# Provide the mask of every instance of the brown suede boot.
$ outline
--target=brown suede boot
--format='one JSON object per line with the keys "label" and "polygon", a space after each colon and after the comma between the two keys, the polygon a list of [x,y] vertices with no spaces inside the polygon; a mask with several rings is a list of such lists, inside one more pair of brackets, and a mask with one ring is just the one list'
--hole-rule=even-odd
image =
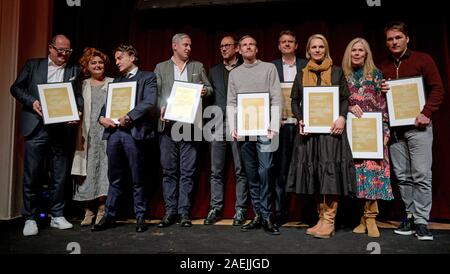
{"label": "brown suede boot", "polygon": [[311,235],[314,236],[316,232],[320,227],[323,221],[323,211],[324,213],[323,204],[318,202],[317,209],[319,215],[319,219],[316,225],[312,227],[307,229],[306,232],[307,235]]}
{"label": "brown suede boot", "polygon": [[364,206],[364,212],[362,216],[361,215],[360,223],[355,229],[354,227],[353,233],[362,234],[366,233],[367,229],[366,223],[366,219],[365,215],[368,209],[367,210],[368,206],[367,200]]}
{"label": "brown suede boot", "polygon": [[90,208],[86,207],[85,210],[85,214],[84,218],[81,223],[81,226],[88,226],[92,225],[93,220],[95,216],[93,212]]}
{"label": "brown suede boot", "polygon": [[102,219],[105,214],[105,205],[104,203],[100,203],[98,208],[97,215],[95,222],[95,224],[99,224],[100,220]]}
{"label": "brown suede boot", "polygon": [[377,226],[376,221],[376,217],[378,214],[378,207],[376,199],[375,201],[368,201],[366,202],[368,210],[365,212],[366,222],[368,234],[369,237],[380,237],[380,233]]}
{"label": "brown suede boot", "polygon": [[337,199],[333,199],[330,204],[331,205],[328,205],[324,197],[324,216],[322,224],[316,232],[314,236],[314,237],[319,238],[329,238],[335,234],[335,219],[337,211],[338,206],[338,202]]}

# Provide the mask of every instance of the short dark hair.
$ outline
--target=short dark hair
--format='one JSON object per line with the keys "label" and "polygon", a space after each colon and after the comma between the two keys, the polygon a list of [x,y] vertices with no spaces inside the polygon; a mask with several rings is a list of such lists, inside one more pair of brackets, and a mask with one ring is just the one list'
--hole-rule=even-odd
{"label": "short dark hair", "polygon": [[134,64],[139,66],[140,60],[137,50],[131,45],[121,44],[114,50],[113,54],[115,55],[116,52],[126,52],[128,55],[136,57],[135,58]]}
{"label": "short dark hair", "polygon": [[233,40],[234,41],[234,45],[237,45],[239,42],[239,38],[234,34],[226,34],[222,36],[221,40],[226,37],[231,37]]}
{"label": "short dark hair", "polygon": [[289,30],[282,30],[279,35],[278,40],[284,35],[288,35],[294,37],[295,41],[295,43],[297,43],[297,39],[296,35],[293,31]]}
{"label": "short dark hair", "polygon": [[403,22],[399,21],[391,21],[385,26],[384,33],[386,36],[387,31],[392,30],[396,30],[401,32],[406,35],[404,36],[409,36],[408,33],[408,29],[407,25]]}

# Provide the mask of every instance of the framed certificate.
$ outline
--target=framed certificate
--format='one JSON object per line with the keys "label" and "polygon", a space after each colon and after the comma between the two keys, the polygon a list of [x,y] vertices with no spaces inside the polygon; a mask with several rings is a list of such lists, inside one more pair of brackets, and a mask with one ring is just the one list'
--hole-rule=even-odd
{"label": "framed certificate", "polygon": [[408,78],[386,81],[389,85],[390,89],[386,94],[390,124],[393,128],[395,126],[414,125],[415,123],[415,119],[421,112],[425,104],[424,86],[422,77],[411,77],[413,78]]}
{"label": "framed certificate", "polygon": [[332,124],[339,117],[339,86],[313,86],[309,87],[307,86],[303,88],[303,116],[305,125],[304,132],[309,133],[330,133]]}
{"label": "framed certificate", "polygon": [[119,123],[118,119],[126,114],[135,107],[136,89],[137,81],[132,82],[110,83],[108,85],[108,91],[106,111],[106,118],[111,118],[116,124],[120,124]]}
{"label": "framed certificate", "polygon": [[186,82],[178,81],[174,81],[170,96],[167,101],[167,105],[164,116],[164,119],[176,121],[193,124],[198,110],[201,97],[201,92],[203,88],[203,84],[190,83]]}
{"label": "framed certificate", "polygon": [[270,100],[268,91],[263,93],[237,93],[237,132],[239,136],[265,136],[268,134],[268,130],[270,126]]}
{"label": "framed certificate", "polygon": [[348,113],[347,118],[347,134],[350,146],[353,154],[353,158],[358,159],[383,159],[383,137],[382,116],[382,112],[365,112],[361,118],[358,118],[351,113]]}
{"label": "framed certificate", "polygon": [[69,82],[65,83],[58,83],[44,84],[38,85],[38,90],[42,109],[43,117],[44,124],[51,124],[64,122],[75,121],[79,120],[79,116],[73,89],[72,84]]}
{"label": "framed certificate", "polygon": [[291,102],[292,101],[290,96],[293,84],[293,82],[283,82],[282,84],[281,82],[281,87],[283,99],[283,107],[282,118],[285,122],[286,123],[296,123],[296,118],[294,118],[294,114],[292,113]]}

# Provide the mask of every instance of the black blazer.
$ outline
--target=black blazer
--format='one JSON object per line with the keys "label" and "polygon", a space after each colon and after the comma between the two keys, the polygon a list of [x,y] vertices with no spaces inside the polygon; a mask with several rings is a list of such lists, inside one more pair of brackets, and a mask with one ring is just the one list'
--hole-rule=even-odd
{"label": "black blazer", "polygon": [[[128,79],[124,77],[116,78],[112,83],[124,82],[137,81],[136,92],[136,101],[135,106],[127,115],[131,118],[132,122],[130,126],[130,132],[133,138],[137,140],[146,140],[154,137],[155,135],[156,124],[157,96],[157,84],[156,75],[152,72],[138,70],[135,76]],[[111,134],[117,130],[116,128],[104,129],[103,139],[107,140]],[[101,116],[105,116],[106,110],[106,103],[101,110]]]}
{"label": "black blazer", "polygon": [[[280,82],[284,82],[284,77],[283,70],[282,59],[277,59],[271,62],[276,66],[279,76]],[[301,71],[307,64],[308,63],[307,60],[297,57],[296,60],[297,73]]]}
{"label": "black blazer", "polygon": [[[214,103],[212,104],[219,106],[222,110],[225,118],[225,113],[227,102],[227,91],[228,83],[225,83],[224,72],[225,68],[223,63],[220,63],[210,68],[208,77],[212,87],[214,91]],[[239,58],[236,67],[243,63],[242,59]]]}
{"label": "black blazer", "polygon": [[[339,115],[344,117],[346,120],[348,111],[348,98],[350,94],[347,83],[342,68],[336,66],[332,66],[331,79],[332,85],[339,86]],[[292,111],[294,115],[299,121],[303,119],[303,104],[301,104],[303,99],[303,71],[299,71],[295,79],[291,92],[291,96],[292,100],[291,103]]]}
{"label": "black blazer", "polygon": [[[33,109],[33,102],[40,99],[37,84],[47,84],[48,68],[48,58],[42,58],[38,59],[29,59],[26,64],[11,87],[10,91],[13,97],[23,105],[21,116],[21,122],[20,129],[23,135],[26,137],[32,133],[38,126],[43,127],[43,122],[42,117],[37,114]],[[83,99],[80,90],[80,85],[78,79],[80,71],[78,67],[67,64],[64,73],[64,82],[72,82],[77,105],[79,111],[83,111]]]}

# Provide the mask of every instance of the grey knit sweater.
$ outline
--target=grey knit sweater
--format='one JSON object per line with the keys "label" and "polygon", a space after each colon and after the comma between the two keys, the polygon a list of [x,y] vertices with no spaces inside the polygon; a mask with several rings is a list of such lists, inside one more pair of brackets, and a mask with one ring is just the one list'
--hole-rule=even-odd
{"label": "grey knit sweater", "polygon": [[[246,93],[269,92],[271,111],[271,130],[278,132],[281,119],[282,105],[283,105],[281,92],[281,88],[278,73],[275,66],[271,63],[261,61],[257,60],[254,64],[248,64],[244,63],[230,72],[228,85],[227,100],[227,108],[230,110],[236,109],[237,105],[237,93]],[[236,129],[236,115],[229,116],[229,128],[231,132]],[[278,117],[277,121],[273,121],[275,117]],[[230,117],[234,117],[232,121]],[[275,106],[279,108],[272,108]]]}

